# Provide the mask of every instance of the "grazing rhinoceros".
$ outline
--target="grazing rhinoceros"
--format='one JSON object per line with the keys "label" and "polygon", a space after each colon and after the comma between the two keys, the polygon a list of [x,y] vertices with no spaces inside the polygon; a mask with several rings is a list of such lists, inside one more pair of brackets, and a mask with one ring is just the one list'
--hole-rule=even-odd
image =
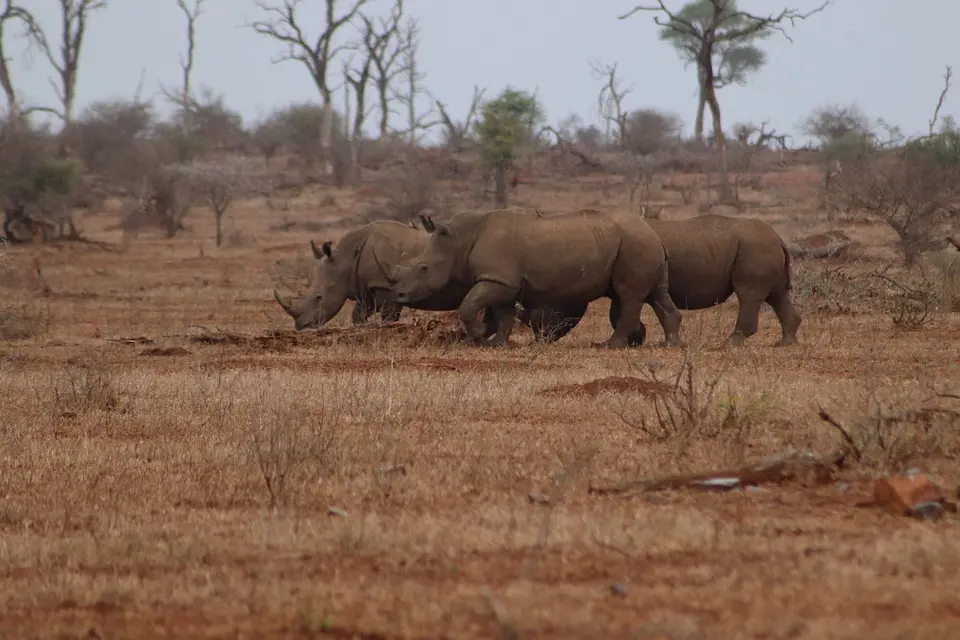
{"label": "grazing rhinoceros", "polygon": [[[274,295],[281,307],[294,319],[296,330],[321,327],[339,313],[347,299],[357,301],[351,317],[352,324],[361,324],[378,310],[384,322],[393,322],[399,319],[402,306],[394,302],[388,294],[389,286],[388,274],[405,260],[414,256],[422,250],[430,236],[412,224],[407,225],[392,221],[381,220],[372,222],[347,232],[338,243],[324,242],[319,248],[312,240],[310,244],[316,261],[311,271],[312,290],[301,298],[286,300],[275,290]],[[415,309],[439,311],[455,310],[469,288],[453,282],[445,290],[412,304],[404,305]],[[490,308],[484,310],[484,320],[487,324],[486,338],[493,335],[497,329]],[[548,335],[543,341],[552,341]]]}
{"label": "grazing rhinoceros", "polygon": [[[669,268],[669,295],[680,310],[695,310],[708,308],[723,302],[733,293],[738,294],[739,314],[730,341],[737,346],[757,331],[760,307],[766,301],[773,309],[783,329],[780,344],[794,344],[801,319],[790,298],[792,285],[790,253],[779,235],[767,224],[759,220],[735,218],[713,214],[677,221],[649,220],[649,224],[661,239],[667,251]],[[546,334],[557,340],[575,327],[585,312],[585,307],[572,306],[553,310],[522,310],[518,316],[521,322],[530,325],[536,335]]]}
{"label": "grazing rhinoceros", "polygon": [[555,313],[554,309],[583,308],[592,301],[605,296],[611,299],[610,317],[615,332],[602,346],[621,348],[643,341],[638,337],[640,308],[645,301],[654,306],[669,344],[679,344],[680,314],[668,295],[666,254],[661,242],[645,220],[638,216],[585,209],[563,215],[543,217],[503,209],[457,215],[447,224],[437,224],[423,217],[424,228],[432,233],[423,252],[394,273],[393,299],[402,304],[413,304],[449,287],[451,282],[468,283],[469,289],[458,308],[469,339],[477,341],[485,329],[476,314],[486,307],[494,308],[498,329],[494,344],[505,345],[511,331],[517,303],[543,317]]}

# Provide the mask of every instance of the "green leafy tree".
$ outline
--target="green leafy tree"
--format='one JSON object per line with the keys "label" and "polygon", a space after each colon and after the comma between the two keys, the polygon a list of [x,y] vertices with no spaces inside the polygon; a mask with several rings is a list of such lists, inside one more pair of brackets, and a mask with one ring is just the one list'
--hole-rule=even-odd
{"label": "green leafy tree", "polygon": [[496,205],[500,207],[506,206],[506,175],[524,149],[532,145],[536,137],[536,128],[544,119],[544,112],[538,100],[533,94],[507,87],[498,97],[485,103],[481,112],[481,118],[475,127],[479,138],[483,161],[494,171]]}
{"label": "green leafy tree", "polygon": [[683,55],[696,62],[702,101],[711,111],[715,144],[719,159],[718,202],[737,205],[737,199],[729,179],[725,137],[723,131],[720,107],[716,90],[733,82],[743,82],[749,72],[762,66],[765,59],[752,43],[777,30],[790,40],[783,23],[802,20],[824,9],[830,0],[814,10],[804,13],[791,9],[785,9],[776,14],[758,16],[738,9],[734,0],[695,0],[676,12],[669,10],[662,0],[658,0],[656,6],[638,6],[618,18],[624,20],[639,12],[648,11],[664,14],[666,20],[657,15],[653,20],[661,29],[661,39],[674,45]]}
{"label": "green leafy tree", "polygon": [[[772,27],[763,27],[756,31],[749,31],[750,19],[739,12],[735,0],[730,0],[720,8],[719,23],[713,55],[716,72],[713,79],[714,88],[719,89],[732,84],[745,85],[749,75],[761,69],[766,62],[766,54],[755,43],[768,37],[773,33]],[[699,46],[698,37],[675,25],[660,27],[660,40],[670,44],[687,66],[695,64],[698,74],[698,100],[694,136],[699,141],[703,141],[704,115],[706,104],[705,75],[698,64]],[[677,20],[695,24],[701,32],[706,32],[714,18],[715,4],[710,0],[696,0],[685,5],[677,14]]]}

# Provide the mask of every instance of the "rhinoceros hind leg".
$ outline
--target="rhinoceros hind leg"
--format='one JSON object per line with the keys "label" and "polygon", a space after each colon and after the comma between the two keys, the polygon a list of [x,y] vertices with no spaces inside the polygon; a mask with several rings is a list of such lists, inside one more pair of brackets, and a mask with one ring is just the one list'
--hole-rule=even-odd
{"label": "rhinoceros hind leg", "polygon": [[759,314],[762,301],[750,298],[738,299],[739,307],[737,320],[734,330],[729,339],[730,343],[735,346],[739,346],[743,344],[745,340],[756,333],[758,329]]}
{"label": "rhinoceros hind leg", "polygon": [[782,331],[782,338],[778,344],[782,346],[792,345],[797,343],[796,333],[801,323],[801,318],[799,313],[793,304],[788,291],[772,293],[767,299],[767,302],[773,309],[780,323]]}
{"label": "rhinoceros hind leg", "polygon": [[614,331],[610,338],[603,343],[596,345],[611,348],[625,348],[630,346],[631,339],[638,333],[641,324],[640,317],[641,301],[633,296],[625,299],[617,294],[611,295],[610,319],[611,325]]}

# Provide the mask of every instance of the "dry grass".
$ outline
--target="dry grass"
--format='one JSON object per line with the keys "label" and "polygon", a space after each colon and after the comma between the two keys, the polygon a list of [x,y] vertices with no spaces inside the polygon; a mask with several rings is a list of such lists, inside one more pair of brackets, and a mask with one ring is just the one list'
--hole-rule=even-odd
{"label": "dry grass", "polygon": [[[894,418],[960,377],[960,318],[941,309],[913,332],[894,329],[887,307],[863,293],[855,313],[814,298],[820,294],[842,303],[845,294],[804,285],[800,346],[774,349],[780,331],[769,308],[761,315],[761,331],[739,350],[721,346],[734,322],[736,302],[684,316],[687,351],[649,347],[613,353],[589,347],[609,332],[604,305],[597,303],[579,328],[552,346],[533,345],[528,331],[518,328],[507,350],[480,350],[430,337],[450,327],[295,335],[270,293],[284,261],[308,254],[308,235],[276,232],[260,204],[247,203],[232,214],[247,242],[214,251],[207,216],[196,216],[194,234],[167,241],[143,233],[118,254],[81,246],[9,248],[4,266],[24,274],[35,259],[43,266],[43,283],[13,278],[4,294],[4,310],[41,309],[47,329],[0,336],[0,388],[5,390],[0,435],[0,636],[77,638],[93,628],[102,637],[352,637],[494,637],[847,638],[944,637],[957,626],[960,552],[952,525],[901,520],[855,504],[869,497],[872,473],[921,465],[949,488],[957,487],[955,423],[883,422],[885,449],[876,440],[876,406]],[[818,406],[855,431],[870,463],[843,472],[842,483],[719,494],[677,492],[630,498],[588,496],[589,484],[724,467],[792,449],[828,453],[841,445],[839,435],[818,417]],[[573,194],[528,189],[517,196],[547,207],[579,206],[592,197],[616,205],[586,180]],[[798,203],[792,212],[756,210],[782,231],[812,210]],[[111,215],[86,220],[89,235],[110,241]],[[763,176],[766,199],[778,194],[774,177]],[[660,330],[646,308],[651,344]],[[406,311],[404,322],[436,316]],[[350,304],[333,324],[345,326]]]}

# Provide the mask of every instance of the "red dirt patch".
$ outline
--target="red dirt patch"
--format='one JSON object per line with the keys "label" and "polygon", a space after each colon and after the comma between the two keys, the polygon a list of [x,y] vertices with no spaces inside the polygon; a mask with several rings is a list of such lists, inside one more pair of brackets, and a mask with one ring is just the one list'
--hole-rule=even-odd
{"label": "red dirt patch", "polygon": [[237,346],[260,352],[287,352],[296,347],[304,348],[340,345],[371,345],[386,342],[399,346],[415,347],[420,346],[443,346],[462,341],[466,335],[463,329],[446,326],[442,320],[433,319],[428,321],[416,318],[411,322],[402,322],[342,327],[327,327],[314,331],[291,331],[275,330],[253,335],[226,332],[191,336],[186,337],[192,342],[201,344]]}
{"label": "red dirt patch", "polygon": [[623,393],[636,392],[648,397],[653,397],[663,395],[671,390],[667,384],[640,379],[635,377],[619,376],[609,376],[584,383],[553,386],[540,391],[540,395],[549,395],[568,396],[585,395],[596,396],[602,393]]}

